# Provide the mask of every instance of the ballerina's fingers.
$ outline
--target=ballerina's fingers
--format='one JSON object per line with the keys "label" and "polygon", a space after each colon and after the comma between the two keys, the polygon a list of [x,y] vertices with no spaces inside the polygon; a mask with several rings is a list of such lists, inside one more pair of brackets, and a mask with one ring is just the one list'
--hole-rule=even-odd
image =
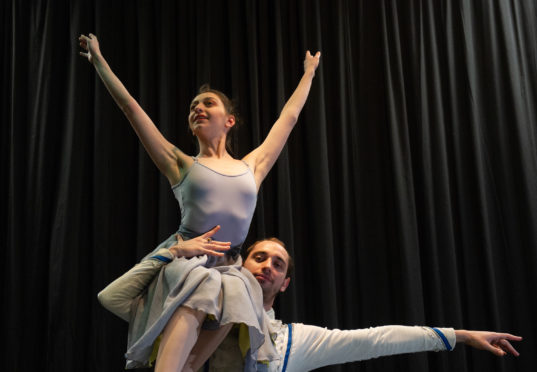
{"label": "ballerina's fingers", "polygon": [[84,44],[85,46],[86,49],[88,44],[92,39],[85,35],[80,35],[79,37],[79,41],[81,45]]}
{"label": "ballerina's fingers", "polygon": [[80,35],[79,38],[79,46],[85,50],[80,52],[79,51],[79,55],[89,60],[91,58],[91,54],[89,50],[88,40],[90,40],[84,35]]}
{"label": "ballerina's fingers", "polygon": [[311,54],[309,50],[306,53],[304,61],[304,69],[305,71],[312,67],[314,72],[317,68],[319,64],[320,60],[321,52],[319,51],[313,55]]}

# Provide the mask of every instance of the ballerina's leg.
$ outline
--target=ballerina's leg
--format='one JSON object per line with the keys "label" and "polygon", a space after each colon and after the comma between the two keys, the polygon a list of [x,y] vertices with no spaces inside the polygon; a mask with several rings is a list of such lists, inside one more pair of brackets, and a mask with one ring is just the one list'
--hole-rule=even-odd
{"label": "ballerina's leg", "polygon": [[202,329],[198,337],[198,339],[191,352],[184,367],[183,372],[191,372],[199,370],[214,352],[224,339],[232,328],[233,324],[227,324],[215,330],[210,330]]}
{"label": "ballerina's leg", "polygon": [[198,339],[201,327],[206,315],[204,312],[195,310],[181,305],[175,312],[167,324],[163,332],[157,356],[155,368],[155,372],[182,371],[184,366],[191,351]]}

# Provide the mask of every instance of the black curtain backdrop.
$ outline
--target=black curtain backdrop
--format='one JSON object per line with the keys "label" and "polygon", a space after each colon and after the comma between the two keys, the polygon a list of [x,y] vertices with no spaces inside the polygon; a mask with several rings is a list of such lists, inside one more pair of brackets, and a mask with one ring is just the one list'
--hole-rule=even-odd
{"label": "black curtain backdrop", "polygon": [[300,79],[305,50],[322,50],[322,57],[308,102],[287,145],[262,188],[247,243],[261,237],[276,236],[287,242],[297,264],[290,290],[280,298],[275,309],[282,319],[329,327],[358,328],[389,324],[424,325],[507,331],[524,336],[520,358],[500,358],[459,345],[452,353],[427,353],[386,358],[324,369],[334,371],[531,371],[535,369],[537,294],[537,98],[537,6],[534,0],[296,1],[70,1],[2,1],[1,162],[1,240],[3,341],[2,371],[122,371],[128,325],[100,307],[95,294],[178,228],[179,210],[166,179],[160,175],[89,63],[78,55],[77,35],[91,32],[99,36],[102,52],[117,75],[171,141],[191,155],[197,148],[187,129],[187,108],[199,85],[207,82],[238,100],[244,123],[233,143],[240,158],[260,143]]}

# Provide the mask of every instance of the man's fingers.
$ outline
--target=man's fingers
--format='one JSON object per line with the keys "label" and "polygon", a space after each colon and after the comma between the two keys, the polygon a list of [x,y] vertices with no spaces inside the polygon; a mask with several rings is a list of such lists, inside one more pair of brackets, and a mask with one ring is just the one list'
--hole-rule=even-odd
{"label": "man's fingers", "polygon": [[485,342],[483,346],[483,349],[488,351],[498,356],[504,356],[505,354],[505,353],[498,345],[491,343]]}
{"label": "man's fingers", "polygon": [[229,248],[230,248],[231,244],[231,242],[225,242],[212,240],[211,238],[205,238],[207,239],[206,243],[207,243],[209,248],[213,248],[213,247],[221,249],[220,248],[224,249]]}
{"label": "man's fingers", "polygon": [[212,244],[213,243],[212,241],[210,248],[211,249],[219,251],[226,251],[230,249],[231,247],[228,245],[222,245]]}
{"label": "man's fingers", "polygon": [[503,350],[512,354],[516,356],[519,356],[519,354],[517,350],[510,344],[510,342],[505,339],[503,339],[498,342]]}
{"label": "man's fingers", "polygon": [[522,341],[522,337],[520,336],[516,336],[511,334],[505,333],[501,334],[500,333],[500,337],[502,337],[504,339],[515,341]]}
{"label": "man's fingers", "polygon": [[211,240],[211,244],[214,244],[219,246],[228,247],[231,245],[231,242],[226,242]]}
{"label": "man's fingers", "polygon": [[522,341],[522,337],[513,335],[508,333],[500,333],[502,334],[498,334],[498,341],[494,343],[494,344],[504,352],[504,354],[508,352],[517,357],[520,355],[518,352],[511,344],[508,340],[515,341]]}
{"label": "man's fingers", "polygon": [[205,233],[200,236],[202,238],[208,238],[212,236],[221,228],[220,225],[217,225]]}
{"label": "man's fingers", "polygon": [[224,242],[212,240],[212,238],[204,238],[206,239],[205,243],[206,243],[205,247],[209,249],[229,249],[231,245],[231,243],[229,242]]}
{"label": "man's fingers", "polygon": [[224,256],[224,253],[208,249],[204,249],[204,252],[206,255],[217,256],[219,257]]}
{"label": "man's fingers", "polygon": [[226,249],[230,247],[231,243],[232,242],[227,242],[217,241],[213,240],[212,237],[221,227],[222,226],[218,225],[213,228],[204,234],[199,237],[208,244],[207,248],[212,249]]}

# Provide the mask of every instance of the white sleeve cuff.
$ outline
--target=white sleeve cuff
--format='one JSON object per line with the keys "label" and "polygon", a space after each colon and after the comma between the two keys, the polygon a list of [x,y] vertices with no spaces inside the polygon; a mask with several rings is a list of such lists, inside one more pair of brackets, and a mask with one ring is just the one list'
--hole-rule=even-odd
{"label": "white sleeve cuff", "polygon": [[430,329],[435,335],[438,339],[439,343],[443,346],[443,350],[451,351],[455,348],[456,342],[456,337],[455,332],[453,328],[439,328],[435,327]]}

